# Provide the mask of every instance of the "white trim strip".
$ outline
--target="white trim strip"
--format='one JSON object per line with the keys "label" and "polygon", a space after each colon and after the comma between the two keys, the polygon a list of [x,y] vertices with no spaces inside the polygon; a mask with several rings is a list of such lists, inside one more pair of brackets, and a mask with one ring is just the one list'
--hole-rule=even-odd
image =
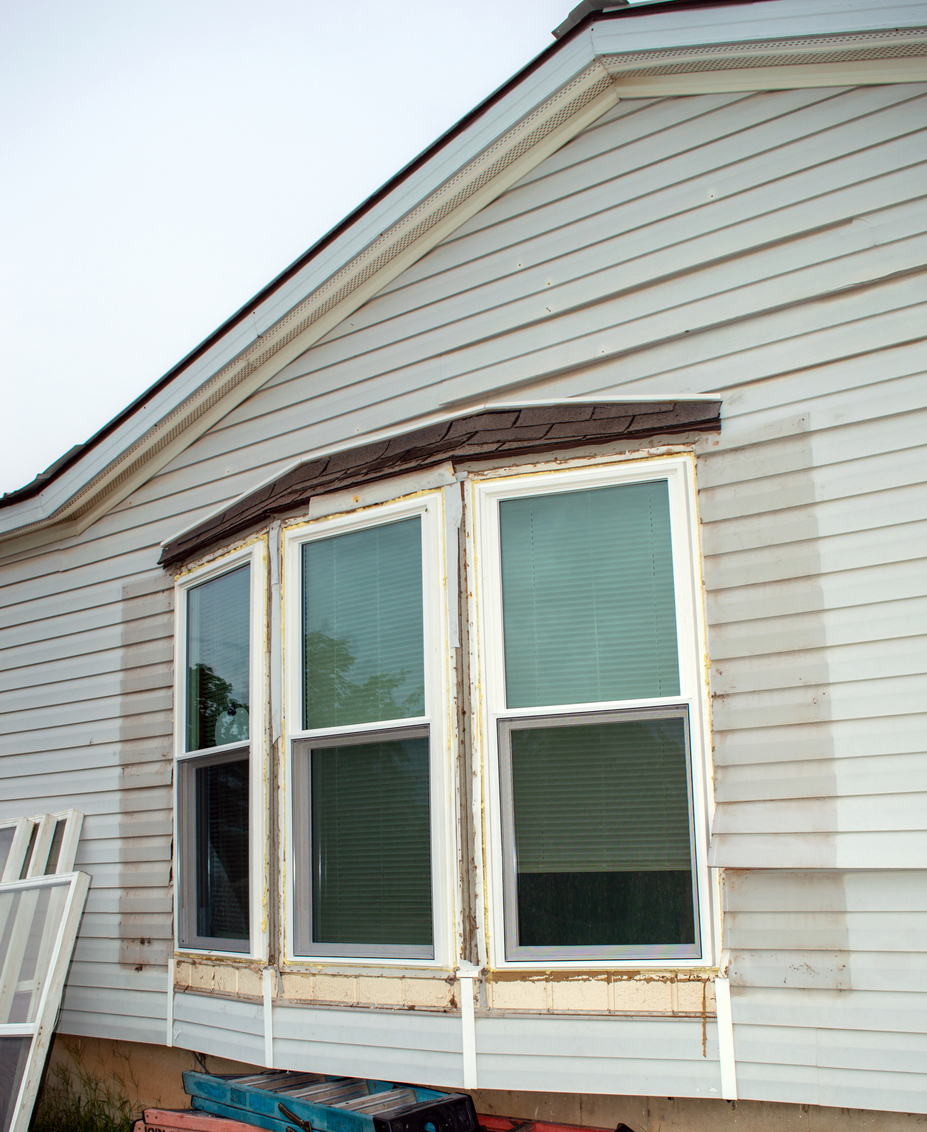
{"label": "white trim strip", "polygon": [[723,1099],[733,1101],[737,1099],[736,1067],[730,985],[726,972],[729,964],[729,954],[726,950],[723,954],[719,974],[714,981],[716,1004],[719,1062],[721,1081],[721,1094]]}

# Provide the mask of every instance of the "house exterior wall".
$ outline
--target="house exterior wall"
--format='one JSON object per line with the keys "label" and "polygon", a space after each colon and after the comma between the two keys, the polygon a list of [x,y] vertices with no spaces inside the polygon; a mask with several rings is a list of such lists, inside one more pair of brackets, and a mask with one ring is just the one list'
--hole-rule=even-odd
{"label": "house exterior wall", "polygon": [[[715,804],[711,863],[724,871],[724,947],[729,948],[739,1095],[764,1100],[922,1111],[927,1072],[923,931],[924,802],[925,510],[924,250],[924,85],[907,84],[625,100],[405,273],[80,537],[4,561],[0,574],[7,609],[0,658],[5,673],[2,818],[72,804],[87,814],[78,862],[94,878],[61,1018],[63,1032],[155,1042],[166,1039],[171,930],[172,579],[155,566],[160,544],[317,448],[360,443],[369,432],[467,403],[582,397],[721,395],[723,432],[695,439],[711,684]],[[488,1089],[719,1096],[718,1042],[710,990],[693,1011],[652,975],[639,979],[640,1006],[596,998],[596,980],[572,1001],[543,974],[501,988],[488,979],[475,1003],[478,1083]],[[454,995],[411,1009],[396,976],[368,970],[374,989],[342,970],[276,979],[271,1041],[276,1064],[462,1085],[460,1017]],[[268,1035],[260,973],[248,966],[181,960],[173,969],[172,1040],[186,1047],[262,1064]]]}

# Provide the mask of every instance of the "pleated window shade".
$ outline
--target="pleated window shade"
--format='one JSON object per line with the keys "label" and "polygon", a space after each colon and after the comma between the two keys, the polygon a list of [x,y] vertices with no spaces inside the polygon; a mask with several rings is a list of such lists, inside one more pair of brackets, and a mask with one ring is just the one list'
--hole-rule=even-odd
{"label": "pleated window shade", "polygon": [[416,518],[308,542],[303,547],[304,727],[314,729],[420,716],[424,714],[421,520]]}
{"label": "pleated window shade", "polygon": [[432,940],[428,738],[426,736],[314,749],[311,755],[313,890],[313,942],[430,947]]}
{"label": "pleated window shade", "polygon": [[504,645],[507,706],[511,708],[635,699],[679,695],[679,681],[668,489],[665,479],[571,492],[503,500],[500,504]]}
{"label": "pleated window shade", "polygon": [[250,566],[245,566],[191,588],[187,594],[187,751],[193,751],[245,740],[249,734],[249,696]]}

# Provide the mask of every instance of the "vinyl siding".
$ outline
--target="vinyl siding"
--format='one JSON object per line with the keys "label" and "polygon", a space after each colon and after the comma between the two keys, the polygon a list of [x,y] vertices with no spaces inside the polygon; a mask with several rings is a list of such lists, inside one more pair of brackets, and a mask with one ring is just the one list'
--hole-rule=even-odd
{"label": "vinyl siding", "polygon": [[[742,1096],[827,1103],[851,1085],[860,1105],[922,1108],[924,1004],[904,1001],[903,979],[923,979],[922,952],[905,885],[927,863],[925,722],[927,670],[927,433],[925,87],[906,85],[626,100],[487,208],[238,408],[80,538],[2,564],[0,596],[11,612],[1,635],[4,794],[0,817],[33,812],[58,797],[88,812],[79,863],[95,876],[62,1019],[63,1030],[162,1040],[166,997],[156,989],[169,950],[171,624],[169,580],[154,567],[160,544],[319,447],[358,443],[371,431],[482,400],[721,393],[723,432],[696,442],[711,677],[716,811],[711,862],[760,882],[772,864],[784,901],[801,899],[816,871],[850,885],[860,869],[881,869],[883,906],[865,929],[841,906],[817,935],[801,936],[805,914],[729,906],[726,928],[735,951],[733,1007]],[[612,1021],[595,1066],[552,1053],[573,1041],[566,1020],[480,1017],[477,1030],[482,1087],[619,1091],[702,1096],[718,1085],[715,1034],[690,1019]],[[174,1034],[178,1044],[254,1062],[264,1059],[260,1008],[251,1004],[178,994]],[[360,1031],[335,1034],[331,1012],[305,1010],[316,1065],[347,1067],[388,1055]],[[837,989],[775,981],[808,951],[852,954],[854,976],[888,983]],[[281,1064],[303,1065],[308,1046],[289,1006],[275,1031]],[[404,1020],[395,1076],[430,1030],[425,1016]],[[433,1083],[452,1083],[459,1055],[439,1042],[429,1063]],[[874,1033],[868,1077],[853,1060]],[[823,979],[834,963],[807,963]],[[878,955],[897,956],[880,975]]]}

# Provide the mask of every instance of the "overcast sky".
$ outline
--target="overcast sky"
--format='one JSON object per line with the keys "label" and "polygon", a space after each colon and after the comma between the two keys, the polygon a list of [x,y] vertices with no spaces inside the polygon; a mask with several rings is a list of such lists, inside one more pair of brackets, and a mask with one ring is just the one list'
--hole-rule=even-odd
{"label": "overcast sky", "polygon": [[0,493],[20,487],[77,443],[87,439],[417,153],[551,42],[551,30],[568,14],[571,0],[227,0],[4,0],[0,7],[0,280]]}

